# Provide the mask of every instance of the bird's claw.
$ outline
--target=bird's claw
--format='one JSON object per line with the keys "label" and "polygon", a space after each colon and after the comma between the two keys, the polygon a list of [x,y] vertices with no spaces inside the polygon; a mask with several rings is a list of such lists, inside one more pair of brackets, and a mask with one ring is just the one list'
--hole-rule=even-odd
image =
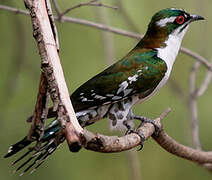
{"label": "bird's claw", "polygon": [[125,134],[125,135],[133,133],[136,133],[140,138],[140,145],[139,143],[140,147],[137,151],[138,151],[142,150],[143,146],[143,142],[145,141],[145,137],[144,134],[135,130],[127,130]]}
{"label": "bird's claw", "polygon": [[142,127],[144,123],[150,123],[154,126],[155,130],[153,134],[153,135],[157,137],[158,136],[160,132],[160,128],[158,126],[155,122],[156,121],[146,118],[144,120],[143,118],[141,125],[140,123],[139,127]]}

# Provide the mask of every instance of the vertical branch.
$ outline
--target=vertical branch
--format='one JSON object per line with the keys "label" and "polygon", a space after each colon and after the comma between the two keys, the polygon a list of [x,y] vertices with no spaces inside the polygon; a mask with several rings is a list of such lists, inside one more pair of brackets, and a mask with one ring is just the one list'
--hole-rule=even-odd
{"label": "vertical branch", "polygon": [[40,141],[43,135],[45,126],[45,121],[47,117],[48,113],[49,101],[49,97],[47,85],[47,80],[43,72],[40,77],[39,92],[38,90],[37,101],[35,107],[35,109],[32,117],[31,120],[32,121],[30,129],[28,133],[28,139],[32,140],[33,139]]}
{"label": "vertical branch", "polygon": [[75,115],[69,96],[68,89],[66,85],[62,68],[58,54],[53,32],[52,27],[49,20],[49,14],[47,13],[47,9],[46,4],[44,0],[25,0],[25,6],[29,9],[32,22],[33,31],[33,35],[37,43],[38,48],[41,59],[41,67],[47,80],[48,88],[49,93],[50,91],[51,99],[53,100],[54,108],[58,113],[58,118],[63,128],[62,130],[65,135],[69,148],[73,144],[81,142],[79,137],[82,132],[82,128],[79,124]]}
{"label": "vertical branch", "polygon": [[[107,32],[102,31],[101,33],[103,41],[104,54],[105,60],[107,65],[111,65],[113,63],[115,54],[114,49],[114,45],[113,38],[112,34],[111,34]],[[97,19],[102,23],[107,25],[108,23],[109,25],[109,20],[106,13],[105,13],[104,9],[101,9],[97,7],[96,9]]]}
{"label": "vertical branch", "polygon": [[139,159],[138,154],[135,149],[133,149],[126,152],[127,161],[129,162],[127,163],[129,167],[130,174],[130,178],[128,179],[133,180],[139,180],[143,179],[141,177],[140,167],[140,163]]}
{"label": "vertical branch", "polygon": [[192,139],[193,145],[195,148],[200,150],[201,148],[201,146],[199,136],[199,131],[198,118],[197,109],[197,105],[196,98],[197,100],[196,94],[196,90],[195,86],[196,80],[196,75],[198,68],[199,70],[200,64],[197,60],[197,62],[195,62],[192,68],[190,75],[190,84],[189,82],[190,89],[189,104],[191,120]]}

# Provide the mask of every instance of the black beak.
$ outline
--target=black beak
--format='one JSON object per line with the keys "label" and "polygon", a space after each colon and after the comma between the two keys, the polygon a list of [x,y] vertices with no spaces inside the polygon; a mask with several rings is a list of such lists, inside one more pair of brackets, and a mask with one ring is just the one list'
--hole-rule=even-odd
{"label": "black beak", "polygon": [[202,20],[206,19],[202,17],[203,16],[193,14],[189,16],[191,17],[190,22],[201,20]]}

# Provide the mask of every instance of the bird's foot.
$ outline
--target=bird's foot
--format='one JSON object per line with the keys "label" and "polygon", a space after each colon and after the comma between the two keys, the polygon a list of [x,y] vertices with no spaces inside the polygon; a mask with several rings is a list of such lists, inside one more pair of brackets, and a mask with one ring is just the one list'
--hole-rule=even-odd
{"label": "bird's foot", "polygon": [[143,146],[143,142],[145,141],[145,137],[143,133],[136,131],[137,130],[128,129],[125,134],[125,135],[133,133],[137,133],[135,134],[139,135],[140,139],[140,148],[136,151],[138,151],[142,150]]}
{"label": "bird's foot", "polygon": [[143,126],[144,123],[150,123],[154,126],[155,130],[153,134],[154,136],[158,136],[160,131],[160,129],[156,123],[155,122],[155,121],[146,117],[142,116],[133,115],[133,118],[137,120],[141,120],[142,121],[138,128],[142,126]]}

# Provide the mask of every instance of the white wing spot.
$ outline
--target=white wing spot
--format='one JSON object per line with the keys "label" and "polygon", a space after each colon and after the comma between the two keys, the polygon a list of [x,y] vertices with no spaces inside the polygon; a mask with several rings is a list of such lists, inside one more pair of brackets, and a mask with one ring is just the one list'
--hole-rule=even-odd
{"label": "white wing spot", "polygon": [[122,91],[127,88],[128,84],[128,82],[127,81],[123,81],[119,86],[119,88],[117,92],[118,95],[121,91]]}
{"label": "white wing spot", "polygon": [[113,97],[115,95],[113,94],[106,94],[107,97]]}
{"label": "white wing spot", "polygon": [[137,81],[137,79],[138,75],[136,73],[136,75],[129,77],[128,78],[130,85],[133,81]]}
{"label": "white wing spot", "polygon": [[81,96],[85,94],[84,93],[80,93]]}
{"label": "white wing spot", "polygon": [[82,102],[84,102],[88,100],[88,99],[83,97]]}
{"label": "white wing spot", "polygon": [[116,96],[112,97],[112,100],[118,100],[122,98],[121,96]]}
{"label": "white wing spot", "polygon": [[99,95],[95,95],[94,98],[102,100],[107,98]]}
{"label": "white wing spot", "polygon": [[8,150],[8,153],[12,152],[13,146],[10,146]]}

